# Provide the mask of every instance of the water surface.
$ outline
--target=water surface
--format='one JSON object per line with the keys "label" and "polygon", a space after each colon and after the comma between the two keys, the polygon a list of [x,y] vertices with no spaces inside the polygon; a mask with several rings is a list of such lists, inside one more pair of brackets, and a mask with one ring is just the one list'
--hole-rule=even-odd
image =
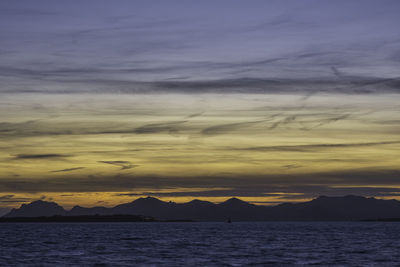
{"label": "water surface", "polygon": [[74,265],[95,266],[247,266],[284,265],[379,266],[389,266],[400,264],[400,223],[364,222],[282,222],[236,223],[231,224],[223,223],[21,223],[0,225],[0,266],[14,266],[18,265],[35,266],[69,266]]}

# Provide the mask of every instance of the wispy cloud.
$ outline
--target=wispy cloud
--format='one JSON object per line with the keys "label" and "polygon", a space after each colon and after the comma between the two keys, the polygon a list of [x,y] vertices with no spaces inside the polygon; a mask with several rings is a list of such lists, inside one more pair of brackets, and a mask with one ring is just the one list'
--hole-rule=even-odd
{"label": "wispy cloud", "polygon": [[400,141],[394,140],[396,141],[371,142],[359,143],[342,143],[308,144],[291,145],[273,146],[263,146],[255,147],[233,148],[226,148],[229,150],[233,149],[234,150],[260,151],[286,151],[305,152],[309,152],[327,149],[334,149],[358,147],[367,147],[385,145],[400,144]]}
{"label": "wispy cloud", "polygon": [[34,159],[32,160],[39,159],[44,159],[61,158],[69,157],[72,155],[58,154],[48,153],[50,154],[19,154],[14,157],[14,159]]}
{"label": "wispy cloud", "polygon": [[289,169],[293,169],[303,167],[301,165],[295,164],[290,164],[286,165],[283,165],[282,168]]}
{"label": "wispy cloud", "polygon": [[[259,176],[245,175],[245,177],[237,176],[199,176],[182,178],[178,177],[135,176],[129,175],[77,177],[73,179],[46,178],[39,181],[30,179],[3,179],[0,185],[0,192],[39,192],[126,192],[128,188],[133,193],[128,193],[133,196],[140,194],[158,196],[181,197],[185,196],[200,197],[241,196],[251,196],[256,197],[275,196],[279,193],[284,198],[300,198],[315,197],[319,195],[339,195],[354,194],[370,196],[385,196],[398,194],[400,185],[398,180],[399,170],[387,169],[366,169],[361,169],[339,172],[326,172],[299,174],[263,175]],[[7,195],[3,197],[3,201],[13,201],[11,196]],[[159,188],[168,189],[175,189],[168,192],[159,192]],[[26,199],[18,199],[22,202]],[[201,190],[195,188],[204,188]]]}
{"label": "wispy cloud", "polygon": [[[156,5],[138,2],[123,2],[117,6],[103,1],[97,5],[98,12],[93,13],[90,3],[67,2],[56,6],[52,5],[25,3],[21,6],[12,2],[0,3],[2,28],[0,32],[6,41],[2,46],[2,64],[0,68],[0,79],[4,84],[0,92],[100,93],[121,92],[127,93],[176,92],[194,93],[215,92],[252,92],[256,93],[277,92],[337,92],[356,93],[399,92],[399,70],[398,49],[400,41],[396,33],[400,4],[390,0],[385,0],[385,4],[372,1],[365,2],[362,13],[358,6],[343,0],[332,3],[317,3],[311,0],[306,0],[300,3],[282,2],[259,2],[252,4],[224,2],[216,4],[208,0],[192,5],[180,3],[174,11],[161,2]],[[140,10],[140,16],[132,15],[131,10]]]}
{"label": "wispy cloud", "polygon": [[0,196],[0,203],[20,203],[27,202],[31,200],[31,198],[26,198],[16,197],[15,195],[11,194],[7,195]]}
{"label": "wispy cloud", "polygon": [[166,122],[160,123],[148,124],[137,128],[133,130],[133,133],[140,134],[151,134],[163,132],[166,132],[170,134],[178,134],[179,132],[179,126],[187,122],[186,120],[184,121]]}
{"label": "wispy cloud", "polygon": [[188,119],[191,118],[198,117],[204,114],[204,112],[198,112],[200,113],[194,113],[186,116],[184,117]]}
{"label": "wispy cloud", "polygon": [[252,126],[261,123],[272,120],[273,119],[266,119],[262,120],[245,122],[232,123],[228,124],[223,124],[209,127],[202,130],[201,133],[204,135],[213,135],[222,134],[233,131],[240,128]]}
{"label": "wispy cloud", "polygon": [[99,161],[97,162],[108,164],[114,165],[122,168],[120,169],[123,170],[124,170],[133,168],[139,166],[134,164],[133,164],[129,161]]}
{"label": "wispy cloud", "polygon": [[51,171],[55,173],[60,172],[68,172],[78,170],[86,168],[84,167],[77,167],[73,168],[70,168],[58,170]]}

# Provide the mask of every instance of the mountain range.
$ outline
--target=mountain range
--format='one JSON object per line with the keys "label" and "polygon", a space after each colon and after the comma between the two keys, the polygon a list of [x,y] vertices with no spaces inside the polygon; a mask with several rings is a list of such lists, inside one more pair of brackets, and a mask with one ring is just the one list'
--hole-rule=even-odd
{"label": "mountain range", "polygon": [[148,216],[160,220],[182,220],[205,221],[225,221],[229,218],[233,221],[346,221],[369,220],[400,218],[400,201],[394,200],[384,200],[371,197],[370,198],[359,196],[347,195],[349,196],[334,197],[321,196],[308,202],[296,203],[285,203],[274,206],[264,206],[251,204],[236,198],[232,198],[224,202],[217,204],[207,201],[195,200],[185,203],[165,202],[153,197],[139,198],[129,203],[121,204],[114,207],[96,207],[88,208],[76,206],[69,210],[66,210],[56,203],[39,200],[33,202],[29,204],[22,204],[20,208],[14,209],[2,217],[8,218],[23,217],[79,216],[108,215],[135,215]]}

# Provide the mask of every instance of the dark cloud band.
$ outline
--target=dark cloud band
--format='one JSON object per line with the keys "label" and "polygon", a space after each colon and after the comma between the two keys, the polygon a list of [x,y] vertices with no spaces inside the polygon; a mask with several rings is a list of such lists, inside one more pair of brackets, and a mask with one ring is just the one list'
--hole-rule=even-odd
{"label": "dark cloud band", "polygon": [[15,159],[46,159],[59,158],[63,158],[68,157],[71,155],[59,154],[19,154],[15,156]]}

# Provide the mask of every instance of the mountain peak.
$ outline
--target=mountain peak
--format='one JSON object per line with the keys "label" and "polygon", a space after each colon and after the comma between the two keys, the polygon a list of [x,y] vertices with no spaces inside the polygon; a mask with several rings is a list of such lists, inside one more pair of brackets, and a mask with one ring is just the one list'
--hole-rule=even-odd
{"label": "mountain peak", "polygon": [[186,203],[210,203],[210,202],[197,199],[194,199],[189,202]]}
{"label": "mountain peak", "polygon": [[215,204],[208,201],[206,201],[195,199],[191,201],[186,203],[183,203],[183,205],[187,205],[195,207],[204,206],[211,206]]}
{"label": "mountain peak", "polygon": [[62,207],[58,205],[58,204],[54,202],[50,202],[41,200],[37,200],[27,204],[23,204],[22,203],[21,208],[24,207],[57,207],[62,208]]}
{"label": "mountain peak", "polygon": [[145,197],[142,197],[137,199],[132,202],[133,203],[137,203],[141,202],[146,203],[162,203],[160,202],[164,203],[164,201],[162,201],[156,198],[149,196]]}
{"label": "mountain peak", "polygon": [[234,197],[233,197],[217,205],[224,207],[244,207],[253,206],[253,205],[249,203]]}
{"label": "mountain peak", "polygon": [[36,217],[45,216],[64,215],[66,212],[63,207],[59,206],[57,203],[53,202],[49,202],[41,200],[37,200],[27,204],[23,204],[17,209],[13,209],[7,214],[3,217]]}
{"label": "mountain peak", "polygon": [[225,201],[225,203],[245,203],[249,204],[248,203],[235,197],[233,197]]}
{"label": "mountain peak", "polygon": [[41,200],[38,200],[34,201],[28,204],[21,204],[24,205],[55,205],[60,206],[57,203],[48,201]]}

